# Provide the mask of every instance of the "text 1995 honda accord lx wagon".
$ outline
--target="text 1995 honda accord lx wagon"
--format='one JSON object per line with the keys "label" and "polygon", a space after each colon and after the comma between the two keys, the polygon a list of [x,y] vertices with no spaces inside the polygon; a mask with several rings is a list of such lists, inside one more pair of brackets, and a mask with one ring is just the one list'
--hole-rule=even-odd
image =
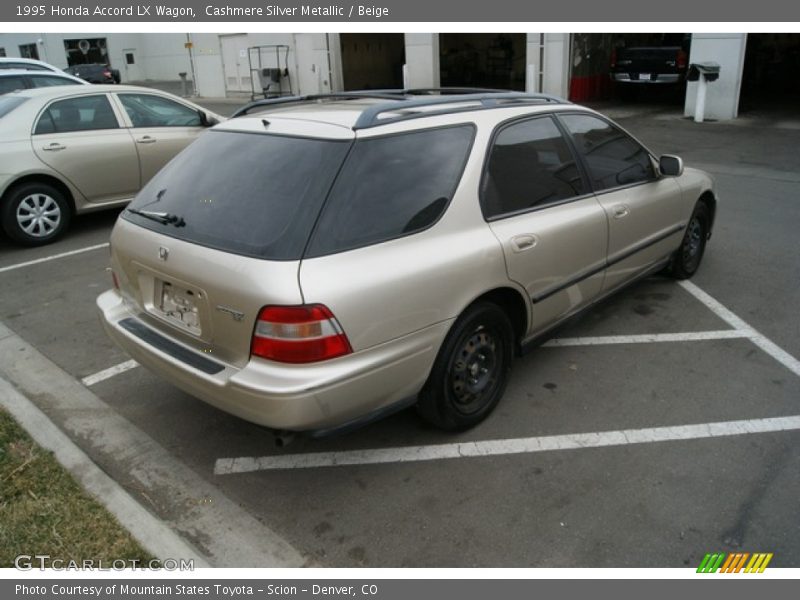
{"label": "text 1995 honda accord lx wagon", "polygon": [[428,91],[356,93],[257,102],[241,110],[239,116],[209,130],[152,179],[118,220],[111,238],[114,288],[98,298],[107,333],[136,360],[189,393],[242,418],[277,429],[325,431],[354,425],[415,401],[422,417],[444,429],[465,429],[483,420],[502,397],[514,354],[569,317],[636,278],[668,267],[677,278],[690,277],[698,267],[714,220],[716,199],[709,175],[684,167],[678,157],[655,157],[625,131],[593,111],[551,97],[513,93],[432,94]]}

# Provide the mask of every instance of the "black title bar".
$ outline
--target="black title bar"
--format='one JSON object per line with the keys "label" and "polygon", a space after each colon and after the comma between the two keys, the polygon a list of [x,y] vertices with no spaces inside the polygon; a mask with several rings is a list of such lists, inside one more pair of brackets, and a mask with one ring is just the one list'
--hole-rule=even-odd
{"label": "black title bar", "polygon": [[56,22],[238,22],[286,23],[291,22],[559,22],[800,22],[800,3],[783,0],[672,0],[668,2],[647,2],[640,0],[536,0],[378,0],[360,3],[334,1],[313,3],[291,0],[170,0],[159,2],[138,2],[122,0],[101,0],[97,1],[65,0],[35,1],[5,0],[0,6],[0,21],[33,23]]}

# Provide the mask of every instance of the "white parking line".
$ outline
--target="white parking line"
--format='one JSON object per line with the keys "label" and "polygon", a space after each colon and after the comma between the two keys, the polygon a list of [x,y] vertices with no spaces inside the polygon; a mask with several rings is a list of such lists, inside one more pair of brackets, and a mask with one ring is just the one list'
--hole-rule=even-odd
{"label": "white parking line", "polygon": [[[623,335],[613,336],[582,337],[570,338],[556,338],[545,343],[542,347],[561,347],[645,343],[677,342],[743,338],[750,337],[751,332],[732,329],[730,330],[657,334]],[[130,360],[85,377],[81,380],[84,385],[91,386],[134,368],[139,365],[135,360]]]}
{"label": "white parking line", "polygon": [[265,470],[314,468],[355,465],[416,462],[457,458],[480,457],[626,445],[711,438],[750,434],[800,430],[800,415],[794,416],[664,427],[573,434],[435,445],[402,447],[257,457],[221,458],[215,462],[214,475],[224,475]]}
{"label": "white parking line", "polygon": [[724,306],[718,301],[689,280],[679,281],[680,285],[719,317],[737,330],[747,333],[747,337],[756,345],[776,360],[792,371],[795,375],[800,376],[800,361],[778,346]]}
{"label": "white parking line", "polygon": [[653,334],[620,335],[589,337],[557,338],[546,342],[542,347],[557,347],[623,344],[671,342],[699,341],[750,337],[750,332],[741,330],[731,329],[729,330],[671,333]]}
{"label": "white parking line", "polygon": [[0,268],[0,273],[15,270],[50,261],[83,253],[99,249],[108,247],[110,243],[104,243],[82,248],[57,254],[4,267]]}
{"label": "white parking line", "polygon": [[139,363],[134,360],[128,360],[128,361],[118,364],[91,375],[85,377],[80,381],[87,387],[93,385],[139,366]]}

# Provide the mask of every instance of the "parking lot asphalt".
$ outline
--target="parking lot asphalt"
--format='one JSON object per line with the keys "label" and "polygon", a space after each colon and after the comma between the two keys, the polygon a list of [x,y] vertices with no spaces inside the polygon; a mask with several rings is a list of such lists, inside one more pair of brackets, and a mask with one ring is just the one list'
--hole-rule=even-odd
{"label": "parking lot asphalt", "polygon": [[[46,248],[21,249],[0,238],[0,321],[76,381],[101,373],[86,385],[106,409],[228,500],[271,533],[288,542],[307,563],[324,566],[695,567],[707,551],[774,552],[772,566],[800,566],[800,431],[791,419],[800,415],[800,262],[797,255],[797,232],[800,226],[800,128],[792,118],[765,116],[740,122],[695,124],[670,110],[605,106],[609,113],[657,153],[674,153],[715,175],[720,197],[717,223],[701,269],[688,286],[657,276],[634,285],[557,332],[553,341],[517,360],[506,396],[489,420],[467,433],[447,434],[426,427],[410,409],[345,436],[318,440],[299,437],[285,448],[276,448],[270,432],[204,405],[139,367],[105,372],[129,360],[104,335],[95,312],[94,298],[109,285],[107,239],[116,214],[102,213],[79,218],[66,238]],[[134,474],[139,460],[134,449],[117,459],[107,441],[77,434],[76,422],[91,417],[58,408],[60,390],[28,392],[29,397],[150,510],[169,521],[186,508],[186,499],[156,485],[145,490]],[[218,566],[269,566],[275,556],[254,554],[249,560],[215,555]],[[202,549],[204,542],[184,518],[181,531]],[[221,502],[216,517],[224,524],[227,510]],[[24,393],[27,384],[12,380]]]}

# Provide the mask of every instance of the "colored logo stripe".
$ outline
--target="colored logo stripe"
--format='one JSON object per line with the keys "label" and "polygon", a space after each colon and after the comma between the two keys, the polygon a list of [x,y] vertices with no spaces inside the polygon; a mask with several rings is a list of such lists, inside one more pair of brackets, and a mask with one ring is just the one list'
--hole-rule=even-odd
{"label": "colored logo stripe", "polygon": [[707,553],[701,562],[696,572],[701,573],[711,573],[719,571],[721,573],[737,573],[741,572],[750,573],[763,573],[773,556],[773,553],[734,553],[729,554],[723,553]]}

